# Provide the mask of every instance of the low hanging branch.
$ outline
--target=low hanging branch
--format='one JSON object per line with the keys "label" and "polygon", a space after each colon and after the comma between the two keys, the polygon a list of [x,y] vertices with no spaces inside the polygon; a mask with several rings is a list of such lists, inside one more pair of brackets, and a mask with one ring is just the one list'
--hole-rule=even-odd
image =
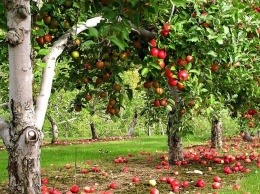
{"label": "low hanging branch", "polygon": [[10,127],[8,123],[1,117],[0,118],[0,136],[3,140],[5,145],[7,146],[10,145],[10,138],[9,129]]}
{"label": "low hanging branch", "polygon": [[[96,27],[104,18],[101,17],[101,16],[89,19],[84,23],[70,30],[58,39],[50,49],[50,53],[43,58],[43,60],[46,64],[46,66],[43,70],[41,87],[40,88],[39,94],[36,101],[36,109],[35,107],[36,120],[35,124],[38,129],[41,129],[43,125],[46,111],[47,111],[48,102],[50,97],[53,79],[55,74],[55,66],[57,58],[61,55],[65,48],[67,44],[69,38],[71,34],[77,35],[91,27]],[[132,28],[137,31],[144,36],[151,38],[155,37],[156,33],[134,26],[136,25],[131,24]]]}
{"label": "low hanging branch", "polygon": [[0,107],[7,106],[8,106],[9,103],[8,102],[0,104]]}

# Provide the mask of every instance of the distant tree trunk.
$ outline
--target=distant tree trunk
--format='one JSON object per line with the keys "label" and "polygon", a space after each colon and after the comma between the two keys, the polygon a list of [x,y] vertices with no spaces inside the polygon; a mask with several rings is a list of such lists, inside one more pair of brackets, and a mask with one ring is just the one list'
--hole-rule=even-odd
{"label": "distant tree trunk", "polygon": [[152,135],[150,124],[149,123],[147,130],[147,135],[150,136]]}
{"label": "distant tree trunk", "polygon": [[178,135],[178,128],[180,125],[181,123],[177,116],[176,118],[176,113],[174,109],[168,113],[168,122],[167,126],[168,144],[169,164],[173,165],[177,161],[181,161],[184,159],[183,154],[182,138],[181,137],[179,133]]}
{"label": "distant tree trunk", "polygon": [[49,117],[49,120],[52,126],[52,137],[51,144],[55,144],[58,140],[58,126],[56,122],[54,121],[52,117]]}
{"label": "distant tree trunk", "polygon": [[248,131],[244,133],[243,140],[245,141],[252,142],[253,140],[252,135],[251,137],[251,132]]}
{"label": "distant tree trunk", "polygon": [[137,121],[138,117],[137,112],[135,112],[132,123],[131,124],[128,130],[127,136],[132,136],[134,130],[137,123]]}
{"label": "distant tree trunk", "polygon": [[98,138],[95,127],[94,122],[91,122],[90,125],[92,137],[92,139],[98,139]]}
{"label": "distant tree trunk", "polygon": [[175,104],[176,105],[172,107],[172,109],[168,114],[167,131],[166,131],[168,138],[168,146],[169,164],[173,165],[174,163],[175,165],[175,161],[180,161],[184,160],[183,153],[182,139],[180,134],[178,133],[179,129],[179,128],[182,124],[182,115],[179,113],[177,111],[181,104],[180,105],[181,100],[180,96],[176,87],[170,87],[169,85],[169,89],[172,96],[174,100]]}
{"label": "distant tree trunk", "polygon": [[216,118],[216,116],[214,116],[212,117],[212,121],[211,138],[211,147],[214,148],[221,149],[222,147],[222,132],[223,130],[222,125],[222,121]]}

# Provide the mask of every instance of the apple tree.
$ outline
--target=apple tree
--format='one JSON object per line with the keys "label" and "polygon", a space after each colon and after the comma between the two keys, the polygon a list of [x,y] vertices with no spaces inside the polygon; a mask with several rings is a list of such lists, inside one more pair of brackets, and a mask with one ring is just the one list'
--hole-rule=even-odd
{"label": "apple tree", "polygon": [[[221,147],[221,128],[220,111],[223,107],[222,104],[233,111],[240,112],[245,110],[244,102],[240,100],[253,101],[250,106],[258,106],[253,103],[257,101],[259,94],[258,80],[259,68],[259,16],[257,5],[253,5],[247,2],[233,1],[206,1],[200,3],[188,2],[186,8],[179,7],[174,11],[172,16],[169,20],[159,21],[158,25],[156,38],[149,41],[150,48],[145,58],[145,62],[141,70],[142,77],[146,81],[144,87],[152,88],[157,98],[164,93],[175,101],[171,105],[171,110],[168,116],[169,120],[168,127],[169,158],[171,165],[177,160],[183,160],[181,138],[188,131],[181,119],[192,108],[207,107],[207,112],[213,117],[212,128],[212,147]],[[160,106],[158,99],[154,99],[154,107]],[[156,85],[151,85],[156,82]]]}

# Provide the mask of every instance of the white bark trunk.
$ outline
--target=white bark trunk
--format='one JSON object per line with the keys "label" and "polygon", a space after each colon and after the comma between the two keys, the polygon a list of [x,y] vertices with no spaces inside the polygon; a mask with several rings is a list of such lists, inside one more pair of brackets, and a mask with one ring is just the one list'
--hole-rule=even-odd
{"label": "white bark trunk", "polygon": [[30,1],[26,0],[21,0],[19,1],[6,1],[8,33],[7,32],[6,40],[8,44],[9,62],[9,92],[10,114],[10,129],[7,134],[6,130],[7,124],[2,125],[5,130],[2,130],[1,135],[4,139],[5,142],[11,141],[7,147],[9,155],[8,165],[9,181],[9,194],[37,194],[41,192],[40,185],[40,152],[41,132],[35,126],[35,117],[33,104],[32,87],[33,77],[31,57],[31,24]]}
{"label": "white bark trunk", "polygon": [[40,129],[42,128],[44,122],[45,114],[47,110],[48,103],[51,92],[51,91],[53,80],[55,73],[55,66],[57,58],[60,56],[65,48],[70,34],[78,34],[87,29],[90,27],[94,27],[98,25],[102,19],[102,17],[96,17],[86,21],[86,22],[78,26],[78,28],[75,28],[69,31],[59,38],[52,47],[50,53],[44,57],[43,61],[47,64],[43,71],[42,80],[40,91],[36,101],[36,110],[35,108],[36,116],[36,127]]}

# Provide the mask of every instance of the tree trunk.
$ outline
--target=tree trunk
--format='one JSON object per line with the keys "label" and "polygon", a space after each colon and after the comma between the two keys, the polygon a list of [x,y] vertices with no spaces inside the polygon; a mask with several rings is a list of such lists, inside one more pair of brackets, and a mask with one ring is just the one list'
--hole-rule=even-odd
{"label": "tree trunk", "polygon": [[214,116],[213,115],[212,121],[211,138],[211,147],[214,148],[221,149],[222,147],[222,132],[223,130],[222,125],[222,121],[218,119]]}
{"label": "tree trunk", "polygon": [[58,140],[58,126],[56,122],[54,121],[52,117],[49,117],[49,121],[51,122],[52,128],[52,137],[51,144],[55,144]]}
{"label": "tree trunk", "polygon": [[169,164],[173,165],[176,161],[180,161],[184,160],[183,154],[183,150],[181,134],[178,133],[179,129],[182,125],[182,115],[177,111],[180,104],[181,99],[179,95],[178,91],[176,87],[170,87],[169,85],[169,90],[174,100],[175,104],[175,106],[173,106],[171,111],[168,113],[168,117],[167,130],[166,132],[168,137],[168,152]]}
{"label": "tree trunk", "polygon": [[137,125],[137,121],[138,117],[137,112],[135,112],[133,120],[128,130],[127,136],[132,136],[133,133],[136,125]]}
{"label": "tree trunk", "polygon": [[178,135],[178,127],[180,127],[180,121],[176,115],[174,108],[173,110],[169,112],[168,117],[167,131],[168,139],[168,151],[169,157],[168,155],[169,160],[169,164],[173,165],[177,161],[181,161],[184,159],[183,154],[182,138],[181,137],[179,133]]}
{"label": "tree trunk", "polygon": [[31,26],[30,1],[26,0],[22,0],[18,1],[6,1],[7,17],[7,25],[9,30],[6,36],[6,40],[8,44],[9,62],[9,91],[10,123],[9,134],[6,134],[1,138],[10,140],[6,146],[9,156],[8,164],[9,182],[9,194],[39,194],[41,191],[40,154],[40,147],[42,136],[41,130],[35,127],[35,116],[32,92],[33,77],[31,55]]}
{"label": "tree trunk", "polygon": [[96,131],[95,126],[93,122],[91,122],[90,125],[92,137],[92,139],[98,139],[98,137]]}

